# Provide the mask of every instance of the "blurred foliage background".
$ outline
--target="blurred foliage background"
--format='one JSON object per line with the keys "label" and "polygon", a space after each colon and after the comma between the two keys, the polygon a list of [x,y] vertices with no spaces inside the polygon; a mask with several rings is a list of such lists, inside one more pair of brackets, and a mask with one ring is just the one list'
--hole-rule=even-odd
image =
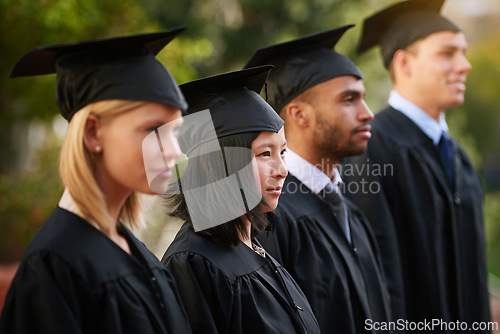
{"label": "blurred foliage background", "polygon": [[[19,57],[36,46],[170,29],[186,24],[190,28],[159,54],[159,58],[170,70],[179,84],[195,79],[241,68],[257,48],[350,23],[355,23],[356,27],[348,31],[338,44],[337,50],[352,58],[364,73],[368,104],[375,112],[384,106],[390,89],[390,83],[377,48],[359,56],[354,53],[364,17],[396,1],[390,0],[161,0],[0,0],[0,12],[4,16],[0,23],[0,131],[0,262],[18,261],[31,238],[56,205],[62,192],[62,186],[57,173],[59,148],[66,129],[66,122],[59,116],[55,100],[54,75],[26,78],[8,79],[10,71]],[[454,135],[469,153],[483,180],[486,191],[485,206],[489,269],[495,276],[500,276],[500,109],[500,41],[500,3],[496,0],[447,0],[443,12],[465,28],[469,43],[469,57],[473,67],[469,76],[465,104],[461,107],[447,112],[447,119]],[[178,228],[178,223],[167,223],[159,201],[150,199],[156,209],[148,228],[139,235],[156,255],[161,256]]]}

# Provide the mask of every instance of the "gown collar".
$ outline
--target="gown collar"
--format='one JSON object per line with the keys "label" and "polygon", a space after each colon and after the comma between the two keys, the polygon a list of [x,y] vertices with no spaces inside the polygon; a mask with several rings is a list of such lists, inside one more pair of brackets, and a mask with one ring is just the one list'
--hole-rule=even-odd
{"label": "gown collar", "polygon": [[438,145],[443,132],[448,133],[449,129],[446,121],[444,111],[440,116],[439,123],[435,120],[424,111],[406,99],[396,91],[392,90],[387,103],[393,108],[397,110],[409,118],[414,123],[433,141],[434,145]]}
{"label": "gown collar", "polygon": [[285,154],[286,163],[289,171],[292,174],[301,182],[315,193],[319,193],[327,184],[331,182],[335,185],[341,185],[343,182],[337,167],[334,168],[334,172],[333,179],[331,179],[320,169],[299,155],[288,148]]}

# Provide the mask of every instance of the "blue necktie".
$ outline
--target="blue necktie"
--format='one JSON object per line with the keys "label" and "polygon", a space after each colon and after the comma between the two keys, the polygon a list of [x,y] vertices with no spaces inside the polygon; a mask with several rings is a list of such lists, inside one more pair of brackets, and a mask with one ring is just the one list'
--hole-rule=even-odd
{"label": "blue necktie", "polygon": [[438,146],[441,159],[450,185],[453,185],[454,175],[454,171],[453,154],[452,145],[450,139],[447,134],[443,132],[440,140]]}
{"label": "blue necktie", "polygon": [[340,190],[338,184],[334,184],[330,182],[318,193],[325,201],[331,205],[334,210],[335,214],[338,219],[340,226],[346,237],[349,243],[351,244],[351,238],[348,220],[347,207]]}

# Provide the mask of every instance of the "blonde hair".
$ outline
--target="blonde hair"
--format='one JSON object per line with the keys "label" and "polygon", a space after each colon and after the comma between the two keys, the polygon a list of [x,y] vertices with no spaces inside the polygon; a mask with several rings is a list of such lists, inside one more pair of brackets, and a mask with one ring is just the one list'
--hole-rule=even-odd
{"label": "blonde hair", "polygon": [[[105,199],[95,177],[95,158],[93,153],[88,149],[84,143],[85,128],[88,116],[92,113],[102,120],[139,107],[146,102],[140,101],[118,100],[106,100],[89,104],[75,113],[70,122],[61,150],[59,165],[59,172],[62,180],[76,204],[83,218],[99,229],[101,224],[115,223],[107,211]],[[142,194],[132,191],[120,211],[119,219],[127,223],[131,227],[142,227],[145,208]]]}

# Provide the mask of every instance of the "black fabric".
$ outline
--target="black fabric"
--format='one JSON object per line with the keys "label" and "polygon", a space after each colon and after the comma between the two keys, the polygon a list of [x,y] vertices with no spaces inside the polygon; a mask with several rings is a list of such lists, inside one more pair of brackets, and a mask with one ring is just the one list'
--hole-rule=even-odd
{"label": "black fabric", "polygon": [[209,109],[214,127],[218,138],[230,135],[255,131],[259,132],[264,131],[279,132],[284,122],[265,101],[261,98],[259,94],[273,66],[260,66],[243,70],[226,73],[189,82],[181,85],[180,88],[190,106],[186,114],[190,115],[203,110]]}
{"label": "black fabric", "polygon": [[425,319],[441,319],[445,321],[489,321],[490,317],[485,254],[485,238],[483,224],[483,191],[481,183],[465,153],[453,139],[455,180],[453,185],[449,184],[436,147],[433,143],[411,120],[395,109],[388,107],[376,115],[372,123],[372,135],[366,154],[345,160],[345,167],[354,166],[356,173],[344,173],[343,178],[346,183],[375,185],[374,189],[381,190],[364,193],[347,194],[369,218],[380,247],[391,296],[393,317],[421,322]]}
{"label": "black fabric", "polygon": [[297,282],[309,301],[319,323],[322,333],[365,333],[365,320],[386,321],[390,320],[388,294],[375,239],[362,213],[350,202],[346,200],[353,245],[349,244],[344,233],[336,219],[331,206],[317,195],[313,193],[293,175],[289,174],[285,182],[280,200],[273,219],[274,230],[263,234],[259,238],[264,248],[282,264]]}
{"label": "black fabric", "polygon": [[0,321],[0,333],[45,333],[49,334],[86,333],[134,333],[189,333],[190,329],[174,287],[172,278],[162,265],[130,231],[123,227],[131,249],[135,249],[136,257],[130,256],[103,234],[79,217],[70,212],[58,207],[43,225],[29,246],[24,255],[6,298]]}
{"label": "black fabric", "polygon": [[400,49],[404,49],[416,41],[433,33],[446,30],[457,31],[461,30],[457,25],[439,14],[445,0],[410,0],[397,3],[380,11],[364,20],[363,29],[360,41],[357,48],[357,52],[361,53],[376,45],[380,45],[385,68],[388,68],[396,51]]}
{"label": "black fabric", "polygon": [[156,59],[155,55],[185,28],[179,28],[168,32],[154,33],[84,41],[78,43],[47,46],[42,46],[30,51],[20,58],[9,77],[57,73],[56,81],[57,93],[56,99],[62,116],[69,121],[76,111],[91,103],[104,100],[117,99],[157,102],[174,106],[182,110],[187,110],[187,104],[174,79],[165,67]]}
{"label": "black fabric", "polygon": [[283,267],[268,255],[264,258],[242,243],[235,248],[216,243],[204,236],[196,233],[189,224],[185,223],[166,252],[162,260],[168,271],[172,273],[182,299],[194,333],[319,333],[318,324],[303,293]]}
{"label": "black fabric", "polygon": [[350,239],[350,235],[348,219],[347,208],[342,194],[338,185],[339,184],[333,185],[330,181],[319,193],[320,197],[333,207],[334,213],[345,235]]}
{"label": "black fabric", "polygon": [[283,107],[300,94],[310,88],[318,84],[340,76],[349,75],[362,78],[361,72],[348,58],[332,50],[345,31],[355,25],[347,25],[338,28],[310,35],[286,42],[258,49],[247,63],[245,68],[261,65],[271,64],[275,66],[269,77],[267,90],[269,98],[268,103],[279,113]]}

